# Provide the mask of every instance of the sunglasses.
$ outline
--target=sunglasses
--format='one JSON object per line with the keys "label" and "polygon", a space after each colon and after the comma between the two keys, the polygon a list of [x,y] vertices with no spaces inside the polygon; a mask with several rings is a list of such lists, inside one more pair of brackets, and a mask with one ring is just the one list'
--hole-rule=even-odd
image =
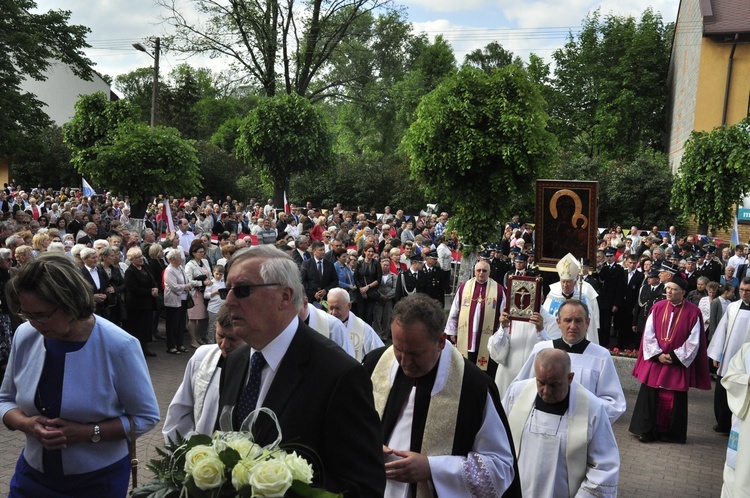
{"label": "sunglasses", "polygon": [[276,286],[283,285],[280,283],[265,283],[263,284],[246,284],[238,285],[221,289],[220,288],[218,292],[221,299],[224,300],[227,298],[229,292],[233,291],[236,298],[240,299],[247,298],[251,294],[253,289],[260,287]]}

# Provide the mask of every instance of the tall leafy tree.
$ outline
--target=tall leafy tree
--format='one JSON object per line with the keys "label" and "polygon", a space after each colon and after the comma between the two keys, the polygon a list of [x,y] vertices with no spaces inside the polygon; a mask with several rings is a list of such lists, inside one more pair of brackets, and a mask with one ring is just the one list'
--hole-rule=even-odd
{"label": "tall leafy tree", "polygon": [[390,0],[344,0],[333,2],[310,0],[303,2],[292,0],[268,0],[261,2],[205,0],[191,0],[187,2],[202,19],[198,23],[193,16],[186,16],[184,6],[168,0],[156,0],[165,10],[165,20],[175,28],[175,34],[169,41],[171,48],[182,52],[227,57],[235,74],[246,76],[248,81],[259,86],[269,98],[281,93],[304,95],[314,101],[324,99],[339,86],[351,83],[346,80],[322,81],[322,74],[328,69],[330,60],[337,47],[352,34],[351,29],[360,17],[388,4]]}
{"label": "tall leafy tree", "polygon": [[250,113],[245,121],[240,127],[237,142],[237,156],[242,160],[259,171],[261,178],[266,185],[273,188],[275,205],[283,205],[283,193],[288,190],[291,176],[304,171],[322,170],[332,165],[332,138],[326,121],[319,109],[313,106],[309,100],[296,94],[288,94],[262,100]]}
{"label": "tall leafy tree", "polygon": [[476,49],[465,56],[464,63],[480,69],[488,73],[513,63],[513,53],[504,49],[499,42],[493,41],[482,49]]}
{"label": "tall leafy tree", "polygon": [[682,221],[686,221],[691,216],[695,216],[699,223],[718,229],[724,229],[730,226],[734,220],[735,207],[750,190],[750,178],[747,174],[747,166],[750,162],[750,118],[746,118],[737,125],[714,128],[711,132],[693,132],[685,145],[685,149],[676,175],[672,192],[672,207],[681,214]]}
{"label": "tall leafy tree", "polygon": [[80,176],[74,169],[70,163],[71,149],[64,144],[62,129],[54,125],[45,129],[40,133],[30,137],[30,143],[34,145],[15,156],[10,175],[20,185],[36,185],[40,183],[45,186],[56,188],[80,184]]}
{"label": "tall leafy tree", "polygon": [[548,96],[553,129],[560,139],[563,148],[590,156],[600,155],[606,159],[633,159],[643,147],[664,150],[661,141],[666,121],[667,86],[666,81],[670,51],[672,26],[664,26],[660,15],[649,8],[643,12],[639,21],[632,17],[609,15],[602,19],[598,10],[587,16],[578,35],[570,35],[564,47],[555,51],[553,57],[556,67],[553,82],[554,93]]}
{"label": "tall leafy tree", "polygon": [[510,219],[512,213],[503,199],[532,197],[535,179],[545,176],[547,166],[554,157],[555,137],[545,129],[547,118],[539,91],[524,69],[513,64],[497,70],[490,75],[468,65],[447,79],[435,90],[423,98],[417,111],[417,118],[404,136],[405,150],[411,161],[411,174],[428,195],[442,205],[449,205],[452,215],[451,222],[466,243],[474,245],[484,242],[494,234],[496,219]]}
{"label": "tall leafy tree", "polygon": [[102,92],[92,95],[82,96],[76,104],[76,113],[73,119],[63,127],[65,143],[70,147],[73,153],[71,161],[77,171],[95,183],[119,194],[129,196],[133,202],[134,215],[139,215],[138,206],[152,194],[165,191],[171,195],[194,195],[201,189],[198,160],[192,143],[181,138],[177,129],[160,126],[152,127],[138,121],[139,111],[136,106],[125,101],[109,102]]}
{"label": "tall leafy tree", "polygon": [[43,104],[32,94],[22,91],[21,84],[24,78],[46,80],[44,73],[53,61],[59,61],[68,65],[77,76],[90,80],[92,63],[82,52],[87,46],[85,37],[89,30],[86,26],[68,24],[71,12],[59,10],[38,14],[31,13],[37,6],[33,0],[0,0],[0,71],[0,156],[8,157],[17,153],[24,144],[27,133],[39,133],[50,125],[50,120],[42,108]]}

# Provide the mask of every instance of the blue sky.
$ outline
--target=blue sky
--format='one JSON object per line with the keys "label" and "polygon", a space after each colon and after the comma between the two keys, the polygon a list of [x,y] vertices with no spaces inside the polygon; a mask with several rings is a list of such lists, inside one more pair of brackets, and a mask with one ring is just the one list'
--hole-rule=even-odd
{"label": "blue sky", "polygon": [[[564,44],[566,34],[571,30],[575,31],[589,11],[600,7],[602,14],[632,15],[637,17],[648,7],[661,14],[665,23],[675,21],[680,0],[632,0],[625,2],[614,0],[399,0],[396,4],[405,7],[407,17],[417,32],[425,32],[431,38],[441,33],[452,45],[459,63],[469,51],[485,46],[492,41],[498,41],[508,50],[526,59],[532,51],[549,63],[553,50]],[[92,30],[88,39],[92,47],[86,53],[96,64],[96,71],[113,76],[152,65],[152,58],[132,48],[131,44],[150,37],[168,34],[168,26],[160,23],[160,8],[151,0],[37,0],[38,10],[60,9],[72,11],[71,22],[88,26]],[[163,75],[184,61],[177,53],[162,56]],[[220,71],[225,65],[222,61],[189,59],[190,65],[207,67]],[[176,0],[178,4],[189,0]]]}

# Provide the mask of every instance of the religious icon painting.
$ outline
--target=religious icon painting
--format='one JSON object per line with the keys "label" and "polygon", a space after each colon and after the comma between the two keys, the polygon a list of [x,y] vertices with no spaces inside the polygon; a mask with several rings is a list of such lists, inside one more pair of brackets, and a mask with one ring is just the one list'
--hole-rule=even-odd
{"label": "religious icon painting", "polygon": [[524,276],[519,276],[509,275],[508,280],[506,302],[506,310],[509,314],[511,320],[529,321],[534,312],[539,312],[542,302],[541,298],[542,294],[543,281],[542,277]]}

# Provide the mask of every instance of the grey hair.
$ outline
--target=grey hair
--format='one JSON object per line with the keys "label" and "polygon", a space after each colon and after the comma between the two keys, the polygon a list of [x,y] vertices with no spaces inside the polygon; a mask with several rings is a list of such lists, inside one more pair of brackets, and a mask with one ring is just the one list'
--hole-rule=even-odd
{"label": "grey hair", "polygon": [[264,283],[280,283],[282,286],[292,288],[292,304],[298,313],[303,305],[304,292],[299,269],[296,263],[288,254],[271,244],[266,244],[242,249],[233,254],[227,265],[225,274],[229,275],[232,266],[243,260],[259,258],[263,260],[258,271]]}
{"label": "grey hair", "polygon": [[168,250],[165,255],[167,261],[171,262],[174,258],[175,259],[179,258],[180,262],[184,260],[184,253],[181,247],[177,247],[179,248],[173,248]]}
{"label": "grey hair", "polygon": [[[47,252],[51,251],[55,252],[53,251],[65,252],[65,247],[63,243],[61,242],[51,242],[47,248]],[[2,257],[2,252],[0,252],[0,257]]]}
{"label": "grey hair", "polygon": [[10,249],[6,248],[0,248],[0,259],[4,259],[12,257],[12,252]]}
{"label": "grey hair", "polygon": [[82,260],[84,260],[88,258],[93,255],[98,255],[98,253],[95,249],[87,247],[85,247],[80,250],[79,255]]}

